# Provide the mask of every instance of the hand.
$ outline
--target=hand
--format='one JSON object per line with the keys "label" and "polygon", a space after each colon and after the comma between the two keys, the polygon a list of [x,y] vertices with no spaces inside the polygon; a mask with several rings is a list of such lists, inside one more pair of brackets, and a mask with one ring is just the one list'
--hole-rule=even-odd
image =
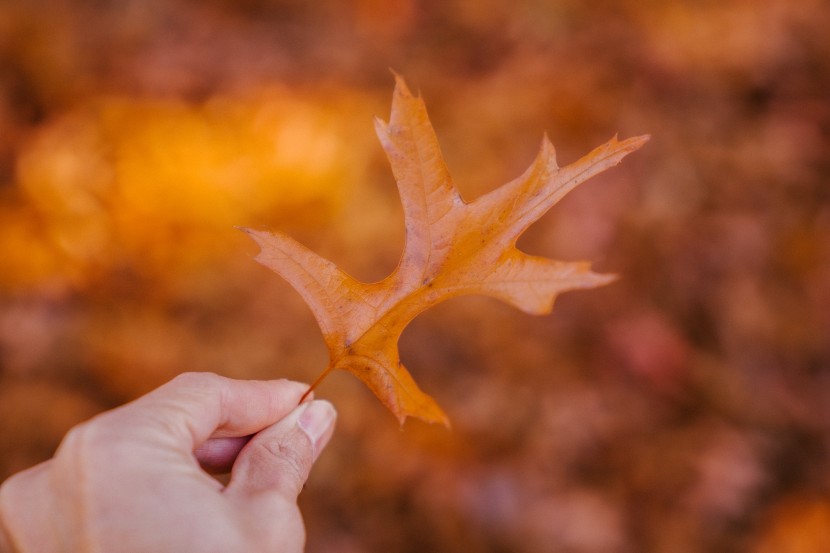
{"label": "hand", "polygon": [[[244,552],[255,551],[302,552],[306,534],[296,501],[313,463],[332,435],[336,414],[330,403],[318,399],[296,406],[308,386],[290,381],[237,381],[206,373],[187,373],[128,405],[102,414],[70,430],[52,459],[8,479],[0,488],[0,547],[3,552],[3,528],[13,551],[45,553],[60,552]],[[230,482],[225,487],[204,470],[231,468]]]}

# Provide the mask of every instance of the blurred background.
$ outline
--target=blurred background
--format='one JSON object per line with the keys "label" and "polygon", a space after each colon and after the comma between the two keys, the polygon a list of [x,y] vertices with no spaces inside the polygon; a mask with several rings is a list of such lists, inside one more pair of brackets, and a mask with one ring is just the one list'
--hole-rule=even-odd
{"label": "blurred background", "polygon": [[184,370],[212,371],[237,378],[313,379],[328,361],[322,338],[308,309],[288,285],[251,259],[258,249],[235,225],[285,231],[363,280],[379,280],[394,268],[403,243],[402,214],[391,173],[373,132],[372,116],[388,117],[395,69],[424,97],[456,183],[469,200],[517,176],[530,164],[545,131],[557,147],[561,164],[569,163],[614,135],[653,134],[645,148],[570,194],[521,239],[524,251],[566,260],[590,259],[597,270],[622,276],[610,287],[562,295],[552,316],[531,317],[488,298],[454,299],[418,317],[401,338],[402,357],[423,389],[435,397],[453,420],[453,431],[411,420],[401,429],[361,383],[346,373],[331,375],[317,391],[339,408],[339,429],[301,496],[312,552],[822,552],[830,550],[830,13],[823,0],[634,1],[520,0],[1,0],[0,5],[0,479],[49,457],[69,426],[152,389]]}

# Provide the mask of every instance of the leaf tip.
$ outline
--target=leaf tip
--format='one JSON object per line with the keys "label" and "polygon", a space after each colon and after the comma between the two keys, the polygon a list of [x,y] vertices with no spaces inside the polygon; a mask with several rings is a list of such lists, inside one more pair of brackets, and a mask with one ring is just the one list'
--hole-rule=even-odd
{"label": "leaf tip", "polygon": [[391,69],[391,71],[395,80],[395,88],[394,93],[403,97],[412,98],[413,96],[403,76]]}
{"label": "leaf tip", "polygon": [[538,157],[541,159],[547,160],[548,163],[552,163],[554,168],[558,168],[556,157],[556,150],[546,131],[543,136],[539,151]]}
{"label": "leaf tip", "polygon": [[651,139],[651,134],[645,134],[627,139],[634,144],[635,149],[639,148]]}
{"label": "leaf tip", "polygon": [[235,228],[243,232],[249,236],[262,248],[263,246],[263,235],[268,234],[264,231],[260,231],[247,227],[237,226],[233,228]]}
{"label": "leaf tip", "polygon": [[262,244],[260,240],[260,231],[257,231],[248,227],[236,226],[234,228],[248,235],[252,239],[262,248]]}
{"label": "leaf tip", "polygon": [[575,262],[574,266],[577,272],[581,274],[581,283],[577,288],[594,288],[607,285],[612,283],[619,279],[619,275],[616,273],[600,273],[596,272],[591,269],[591,263],[587,261],[583,261],[579,262]]}
{"label": "leaf tip", "polygon": [[608,285],[620,279],[620,275],[613,273],[593,273],[592,271],[591,276],[593,281],[592,285],[596,287]]}
{"label": "leaf tip", "polygon": [[379,116],[374,116],[374,125],[376,134],[383,144],[385,137],[388,133],[388,123]]}
{"label": "leaf tip", "polygon": [[621,141],[619,140],[616,134],[612,140],[612,143],[617,143],[622,145],[625,151],[630,153],[639,149],[647,142],[651,139],[651,135],[647,134],[643,134],[645,135],[636,136],[625,139]]}
{"label": "leaf tip", "polygon": [[401,428],[402,429],[408,417],[417,418],[424,422],[431,424],[439,424],[444,426],[448,431],[452,430],[451,422],[444,412],[438,408],[437,412],[427,414],[423,413],[395,413],[395,415]]}
{"label": "leaf tip", "polygon": [[440,424],[444,426],[448,430],[452,430],[452,426],[449,418],[444,412],[439,409],[439,416],[430,420],[426,421],[433,424]]}

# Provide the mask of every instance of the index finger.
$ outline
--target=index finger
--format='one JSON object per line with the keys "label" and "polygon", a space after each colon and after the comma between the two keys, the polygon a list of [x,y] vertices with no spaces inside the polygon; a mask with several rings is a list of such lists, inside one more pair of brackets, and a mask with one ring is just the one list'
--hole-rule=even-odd
{"label": "index finger", "polygon": [[138,425],[168,433],[175,441],[191,450],[205,442],[210,437],[229,437],[250,435],[282,419],[297,406],[308,385],[287,380],[259,381],[236,380],[209,373],[183,373],[159,388],[112,412],[112,416],[130,418],[129,423],[134,428]]}

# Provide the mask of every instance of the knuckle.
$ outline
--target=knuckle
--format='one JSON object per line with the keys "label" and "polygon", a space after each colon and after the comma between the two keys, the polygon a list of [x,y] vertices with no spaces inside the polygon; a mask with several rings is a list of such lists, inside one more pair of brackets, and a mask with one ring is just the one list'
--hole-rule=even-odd
{"label": "knuckle", "polygon": [[72,427],[66,434],[59,445],[53,458],[54,466],[63,473],[75,474],[80,481],[94,480],[100,467],[109,466],[116,460],[123,456],[125,450],[130,447],[130,440],[124,433],[117,428],[109,413],[103,413],[90,420]]}
{"label": "knuckle", "polygon": [[296,447],[279,441],[262,441],[259,445],[259,451],[263,461],[276,468],[276,471],[290,481],[302,483],[306,480],[309,467],[310,456],[305,452]]}
{"label": "knuckle", "polygon": [[56,457],[66,454],[67,451],[80,452],[89,448],[89,443],[94,437],[94,424],[88,421],[71,428],[60,442],[58,449],[56,453]]}
{"label": "knuckle", "polygon": [[77,467],[85,464],[94,463],[94,453],[99,449],[98,444],[104,442],[105,438],[101,436],[99,429],[99,425],[92,421],[88,421],[75,426],[68,431],[59,445],[54,458],[55,462],[62,465],[66,462],[70,462]]}

